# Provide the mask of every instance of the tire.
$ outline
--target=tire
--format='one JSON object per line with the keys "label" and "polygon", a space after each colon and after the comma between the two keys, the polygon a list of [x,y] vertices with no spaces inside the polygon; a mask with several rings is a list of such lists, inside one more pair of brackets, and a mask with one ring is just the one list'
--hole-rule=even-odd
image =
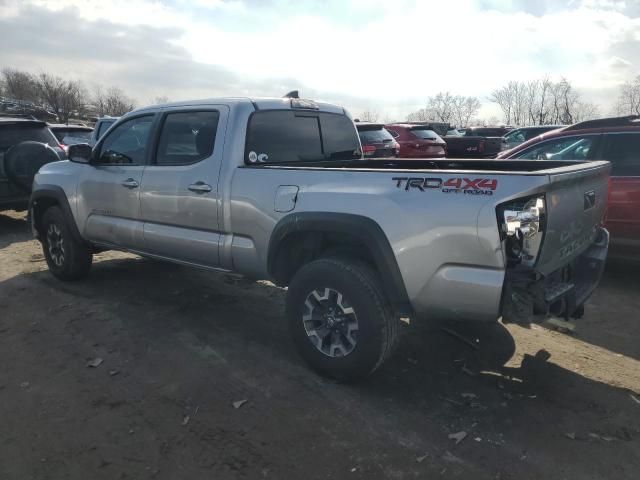
{"label": "tire", "polygon": [[54,206],[49,208],[44,212],[42,220],[42,242],[43,252],[49,269],[54,276],[63,281],[71,281],[81,279],[89,273],[92,262],[92,253],[88,246],[76,239],[73,235],[62,211],[59,207]]}
{"label": "tire", "polygon": [[354,381],[368,376],[384,363],[394,350],[398,340],[399,318],[394,315],[381,287],[375,272],[365,264],[357,261],[339,258],[323,258],[309,263],[300,268],[290,283],[287,295],[286,308],[290,331],[301,355],[316,372],[341,381]]}

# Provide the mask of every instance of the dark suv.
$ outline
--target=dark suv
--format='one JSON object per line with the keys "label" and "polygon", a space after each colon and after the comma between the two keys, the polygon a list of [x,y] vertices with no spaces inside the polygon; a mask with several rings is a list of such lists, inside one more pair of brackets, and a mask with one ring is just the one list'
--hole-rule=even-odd
{"label": "dark suv", "polygon": [[386,130],[382,124],[363,122],[355,122],[362,146],[363,155],[368,158],[372,158],[397,157],[399,153],[400,147],[391,134]]}
{"label": "dark suv", "polygon": [[0,210],[12,209],[17,210],[23,210],[27,208],[33,177],[41,165],[50,161],[55,161],[66,157],[65,153],[45,122],[36,120],[8,117],[0,117]]}
{"label": "dark suv", "polygon": [[607,118],[583,122],[543,134],[512,149],[501,153],[497,158],[510,159],[564,160],[609,160],[612,164],[609,194],[605,222],[611,234],[612,248],[613,253],[636,255],[640,253],[640,116]]}

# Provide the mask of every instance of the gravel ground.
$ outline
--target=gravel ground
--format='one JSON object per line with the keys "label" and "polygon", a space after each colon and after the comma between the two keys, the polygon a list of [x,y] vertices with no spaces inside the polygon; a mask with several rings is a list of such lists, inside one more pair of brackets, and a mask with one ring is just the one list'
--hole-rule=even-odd
{"label": "gravel ground", "polygon": [[[192,270],[110,251],[96,256],[90,278],[76,283],[60,283],[47,272],[39,244],[29,237],[23,215],[5,211],[0,217],[0,479],[234,479],[238,478],[371,479],[455,478],[466,479],[637,479],[640,467],[640,288],[636,265],[621,262],[609,265],[604,279],[573,336],[539,327],[448,325],[413,321],[406,329],[396,356],[369,380],[348,387],[319,378],[304,366],[291,345],[283,319],[284,291],[264,282],[250,282],[238,277]],[[443,331],[446,326],[476,341],[477,350]]]}

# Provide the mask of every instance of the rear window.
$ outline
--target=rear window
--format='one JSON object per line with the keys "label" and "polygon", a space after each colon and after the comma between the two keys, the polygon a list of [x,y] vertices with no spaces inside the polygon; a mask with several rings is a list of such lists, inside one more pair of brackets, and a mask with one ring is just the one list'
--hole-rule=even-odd
{"label": "rear window", "polygon": [[263,163],[361,159],[360,147],[355,127],[349,118],[343,115],[320,112],[301,112],[284,110],[282,111],[260,111],[253,114],[248,124],[245,157],[245,164]]}
{"label": "rear window", "polygon": [[380,127],[381,128],[359,128],[358,131],[362,144],[387,143],[393,141],[392,135],[384,128]]}
{"label": "rear window", "polygon": [[438,134],[434,131],[429,129],[412,129],[411,132],[413,134],[417,137],[421,139],[430,140],[438,140],[440,139]]}
{"label": "rear window", "polygon": [[45,125],[24,123],[26,124],[15,124],[0,126],[0,151],[5,151],[14,145],[26,141],[35,141],[45,143],[53,147],[58,147],[56,139]]}
{"label": "rear window", "polygon": [[52,131],[58,140],[62,143],[66,145],[71,145],[81,143],[86,143],[90,140],[92,132],[91,130],[71,129],[56,129]]}

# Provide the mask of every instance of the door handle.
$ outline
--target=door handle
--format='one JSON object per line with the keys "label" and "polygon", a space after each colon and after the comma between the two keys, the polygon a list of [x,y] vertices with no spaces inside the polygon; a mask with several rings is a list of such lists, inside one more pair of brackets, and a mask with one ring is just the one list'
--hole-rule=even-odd
{"label": "door handle", "polygon": [[122,182],[122,186],[123,186],[130,189],[137,188],[139,185],[139,183],[135,180],[132,178],[130,178]]}
{"label": "door handle", "polygon": [[202,193],[211,192],[213,188],[209,185],[203,182],[196,182],[196,183],[189,185],[188,188],[190,191],[198,193]]}

